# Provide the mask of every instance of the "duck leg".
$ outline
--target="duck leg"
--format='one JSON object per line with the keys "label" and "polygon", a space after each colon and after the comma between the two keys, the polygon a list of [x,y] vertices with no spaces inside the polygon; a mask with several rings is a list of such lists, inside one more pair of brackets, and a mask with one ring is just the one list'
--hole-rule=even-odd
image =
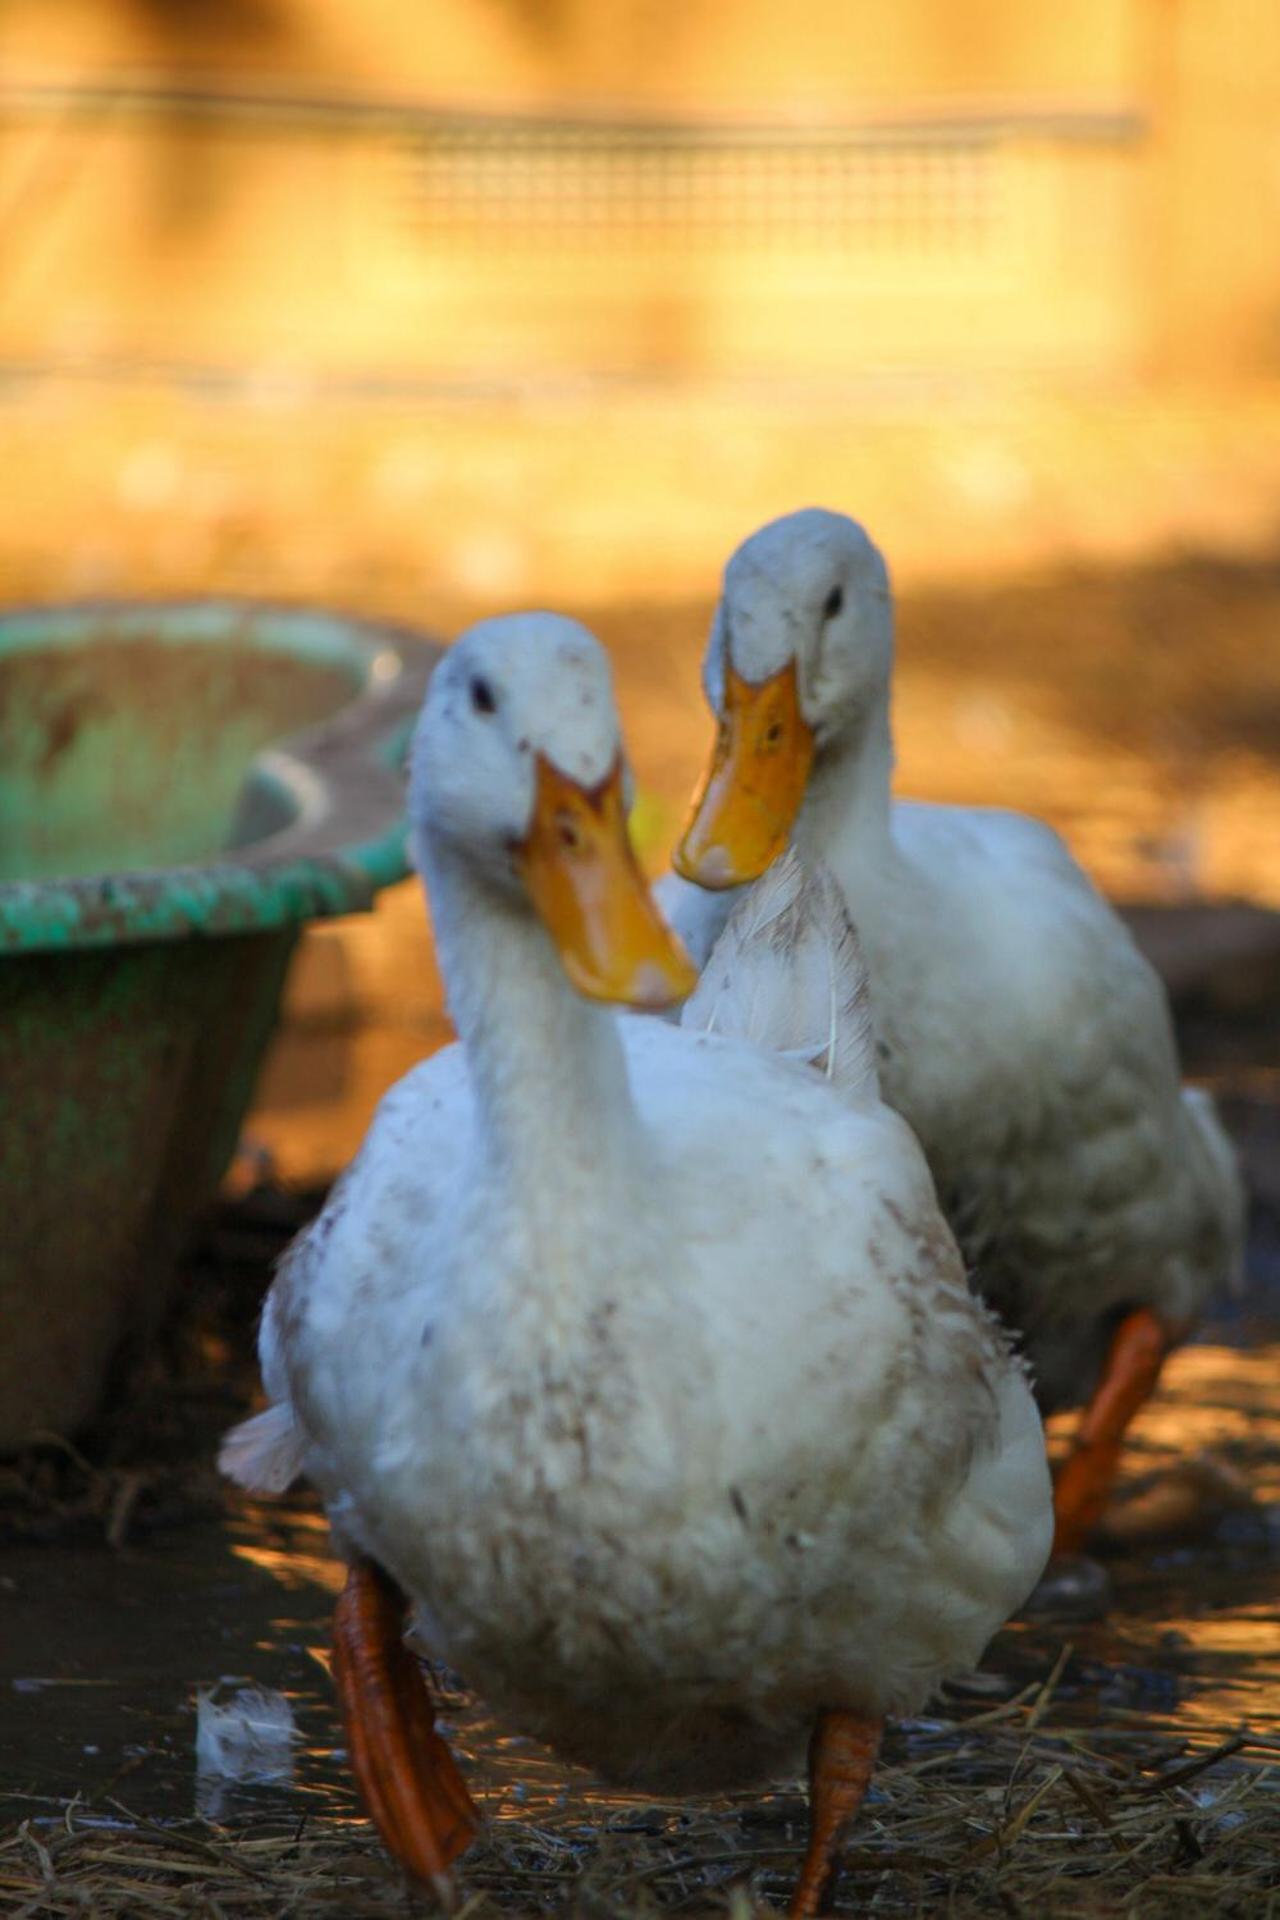
{"label": "duck leg", "polygon": [[479,1817],[451,1752],[435,1727],[434,1707],[426,1677],[403,1639],[407,1602],[400,1588],[372,1561],[358,1558],[351,1566],[334,1614],[333,1673],[345,1720],[352,1768],[364,1802],[388,1850],[413,1877],[439,1887],[449,1865],[468,1847],[478,1829]]}
{"label": "duck leg", "polygon": [[883,1721],[840,1710],[823,1711],[816,1724],[809,1748],[810,1836],[805,1861],[788,1912],[790,1920],[812,1920],[819,1912],[837,1863],[838,1844],[844,1829],[861,1804],[874,1769],[883,1730]]}
{"label": "duck leg", "polygon": [[1152,1394],[1172,1341],[1151,1309],[1139,1309],[1126,1316],[1117,1327],[1097,1386],[1083,1414],[1071,1451],[1057,1476],[1054,1494],[1055,1518],[1054,1556],[1078,1552],[1103,1513],[1115,1476],[1125,1433],[1135,1415]]}

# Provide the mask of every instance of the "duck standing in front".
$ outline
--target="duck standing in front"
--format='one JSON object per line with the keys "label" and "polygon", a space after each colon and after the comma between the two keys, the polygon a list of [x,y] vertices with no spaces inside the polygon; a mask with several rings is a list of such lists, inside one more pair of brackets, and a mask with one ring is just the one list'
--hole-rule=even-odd
{"label": "duck standing in front", "polygon": [[737,888],[756,880],[792,837],[802,857],[822,861],[840,886],[866,955],[884,1096],[910,1123],[926,1151],[944,1210],[984,1296],[1021,1336],[1043,1412],[1082,1404],[1085,1411],[1056,1487],[1056,1551],[1078,1551],[1106,1505],[1127,1424],[1153,1390],[1166,1353],[1191,1330],[1210,1291],[1235,1283],[1242,1253],[1243,1195],[1234,1156],[1208,1095],[1182,1086],[1165,992],[1123,925],[1045,824],[1002,810],[893,802],[890,714],[894,614],[886,565],[876,545],[851,518],[817,509],[793,513],[758,530],[730,558],[704,664],[704,688],[720,724],[713,758],[662,899],[698,963],[712,948]]}
{"label": "duck standing in front", "polygon": [[[302,1471],[320,1488],[351,1571],[335,1617],[335,1666],[356,1774],[386,1844],[417,1877],[439,1877],[475,1833],[476,1813],[436,1726],[426,1680],[401,1643],[408,1612],[421,1639],[516,1726],[613,1782],[644,1791],[710,1791],[778,1779],[810,1755],[811,1838],[792,1913],[817,1912],[841,1828],[863,1797],[885,1714],[915,1711],[944,1676],[967,1669],[1038,1578],[1050,1545],[1050,1492],[1039,1418],[1021,1365],[989,1311],[971,1295],[918,1145],[877,1094],[859,959],[842,914],[821,952],[822,889],[797,906],[795,873],[766,921],[728,928],[733,975],[703,986],[689,1027],[617,1015],[604,1001],[648,1010],[683,998],[695,975],[654,908],[626,834],[627,782],[606,656],[585,629],[547,614],[482,623],[454,646],[435,673],[415,742],[410,809],[458,1042],[410,1073],[384,1098],[359,1156],[280,1270],[265,1311],[260,1349],[271,1406],[227,1437],[222,1465],[246,1486],[277,1490]],[[792,1022],[783,1053],[754,1042],[753,949],[773,969],[798,924],[815,999],[815,1045]]]}

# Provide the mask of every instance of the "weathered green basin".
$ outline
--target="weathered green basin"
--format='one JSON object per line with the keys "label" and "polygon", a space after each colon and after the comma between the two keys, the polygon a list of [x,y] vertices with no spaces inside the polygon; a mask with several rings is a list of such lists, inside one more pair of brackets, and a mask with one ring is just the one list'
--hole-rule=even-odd
{"label": "weathered green basin", "polygon": [[298,933],[307,919],[367,907],[377,889],[406,873],[401,760],[437,649],[402,632],[311,612],[226,602],[76,606],[0,613],[0,1449],[12,1449],[39,1431],[75,1432],[96,1415],[114,1369],[155,1326],[192,1219],[211,1194],[232,1152]]}

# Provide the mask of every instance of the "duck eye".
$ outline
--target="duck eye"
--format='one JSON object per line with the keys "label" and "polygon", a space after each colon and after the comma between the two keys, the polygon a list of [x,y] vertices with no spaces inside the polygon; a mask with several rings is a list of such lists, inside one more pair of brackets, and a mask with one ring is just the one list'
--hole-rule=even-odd
{"label": "duck eye", "polygon": [[570,814],[562,811],[557,815],[556,824],[558,837],[562,845],[568,849],[576,849],[580,845],[581,837],[578,827]]}
{"label": "duck eye", "polygon": [[485,715],[493,714],[496,710],[497,701],[491,684],[484,676],[476,675],[471,678],[469,685],[470,698],[474,710]]}
{"label": "duck eye", "polygon": [[842,586],[838,584],[830,590],[823,607],[822,616],[824,623],[836,618],[842,610],[844,602],[844,598]]}

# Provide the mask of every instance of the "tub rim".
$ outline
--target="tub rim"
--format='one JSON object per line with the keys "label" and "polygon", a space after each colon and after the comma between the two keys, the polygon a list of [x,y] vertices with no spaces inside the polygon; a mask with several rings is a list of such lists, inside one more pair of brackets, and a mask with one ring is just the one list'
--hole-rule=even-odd
{"label": "tub rim", "polygon": [[171,646],[211,639],[228,624],[245,619],[277,621],[306,643],[295,650],[330,667],[356,666],[360,673],[351,699],[325,720],[274,741],[247,762],[242,809],[256,801],[284,809],[289,817],[273,832],[199,862],[73,876],[0,882],[0,953],[53,952],[262,931],[367,908],[377,890],[409,872],[403,780],[399,769],[432,670],[443,650],[435,638],[387,621],[301,603],[250,596],[202,596],[91,599],[0,607],[0,656],[24,650],[22,628],[28,624],[34,646],[41,625],[55,634],[53,645],[94,644],[82,628],[95,616],[122,622],[184,617],[188,625],[166,639]]}

